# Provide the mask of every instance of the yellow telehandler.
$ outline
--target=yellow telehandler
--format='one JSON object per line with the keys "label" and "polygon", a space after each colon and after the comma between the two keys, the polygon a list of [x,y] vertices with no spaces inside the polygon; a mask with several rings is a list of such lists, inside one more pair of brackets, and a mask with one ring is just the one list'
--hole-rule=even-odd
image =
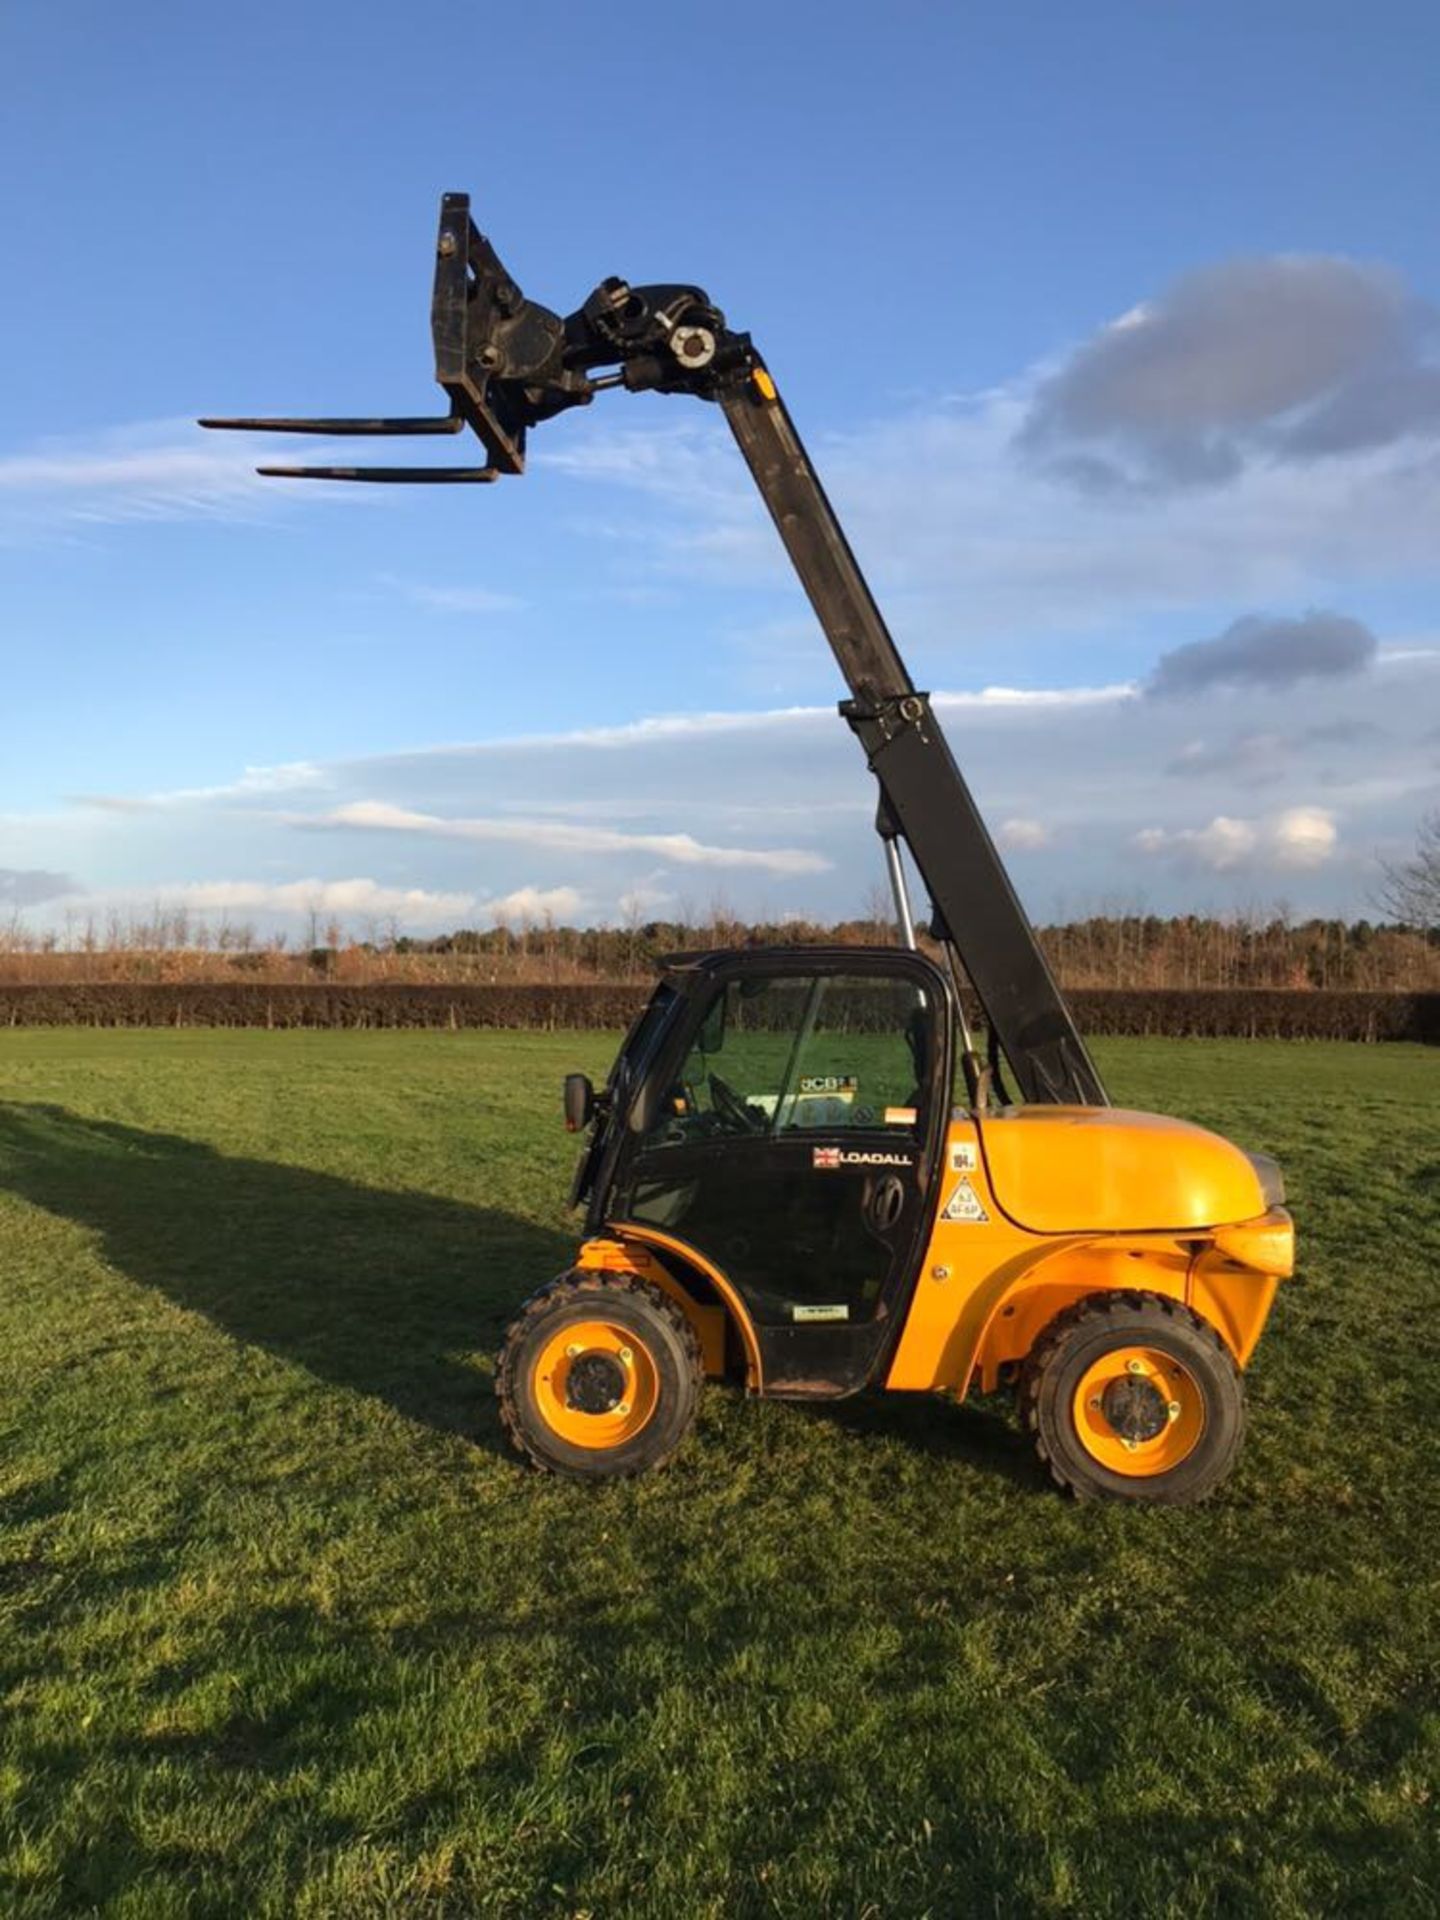
{"label": "yellow telehandler", "polygon": [[[432,310],[436,373],[451,409],[438,419],[209,419],[203,425],[335,435],[476,434],[487,451],[484,467],[262,467],[286,478],[483,484],[522,471],[528,429],[608,388],[694,395],[723,411],[829,641],[850,693],[840,708],[879,783],[878,823],[903,946],[731,950],[671,957],[599,1092],[580,1074],[565,1083],[566,1124],[586,1137],[571,1197],[587,1218],[574,1266],[521,1306],[498,1359],[497,1384],[504,1423],[519,1449],[540,1467],[589,1480],[634,1474],[663,1464],[686,1436],[704,1378],[736,1378],[756,1395],[818,1399],[877,1389],[963,1393],[1013,1384],[1042,1462],[1072,1493],[1182,1504],[1210,1494],[1232,1466],[1244,1432],[1241,1378],[1295,1250],[1279,1167],[1190,1123],[1112,1107],[925,694],[914,687],[761,356],[698,287],[606,281],[566,319],[524,297],[472,220],[467,195],[442,199]],[[917,945],[901,843],[928,890],[936,964]],[[968,981],[984,1014],[984,1048],[968,1026],[961,988]]]}

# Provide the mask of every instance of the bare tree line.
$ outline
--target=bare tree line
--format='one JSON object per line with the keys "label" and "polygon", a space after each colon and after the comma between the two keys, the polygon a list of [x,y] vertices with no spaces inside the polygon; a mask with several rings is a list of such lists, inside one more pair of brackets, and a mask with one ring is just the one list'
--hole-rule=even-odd
{"label": "bare tree line", "polygon": [[[404,934],[393,917],[352,926],[313,912],[299,941],[223,915],[214,921],[192,909],[158,905],[146,914],[71,915],[56,930],[36,932],[17,911],[0,924],[0,982],[207,981],[247,977],[279,983],[327,978],[351,984],[632,982],[649,978],[662,954],[696,948],[765,944],[885,944],[896,938],[887,897],[877,890],[861,916],[831,924],[791,918],[775,922],[747,922],[723,899],[663,921],[629,913],[623,924],[583,928],[557,924],[552,918],[417,938]],[[1440,944],[1433,925],[1295,917],[1283,904],[1214,915],[1160,916],[1115,906],[1038,929],[1050,961],[1065,987],[1141,987],[1412,990],[1440,988]],[[1439,827],[1433,850],[1440,871]]]}

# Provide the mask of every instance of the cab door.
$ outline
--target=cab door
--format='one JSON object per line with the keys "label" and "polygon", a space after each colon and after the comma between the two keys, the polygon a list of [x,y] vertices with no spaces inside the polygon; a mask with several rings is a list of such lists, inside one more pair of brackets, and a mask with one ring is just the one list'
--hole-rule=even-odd
{"label": "cab door", "polygon": [[932,1209],[933,1175],[949,1102],[948,992],[942,975],[917,955],[743,957],[719,969],[656,1071],[642,1107],[644,1123],[618,1168],[611,1221],[659,1228],[709,1258],[739,1291],[755,1324],[767,1392],[824,1395],[854,1392],[876,1374],[904,1317]]}

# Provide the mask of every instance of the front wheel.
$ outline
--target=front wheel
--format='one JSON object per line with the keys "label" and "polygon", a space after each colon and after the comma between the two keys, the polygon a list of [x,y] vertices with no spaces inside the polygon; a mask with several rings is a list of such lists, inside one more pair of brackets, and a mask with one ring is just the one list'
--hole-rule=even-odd
{"label": "front wheel", "polygon": [[1197,1314],[1172,1298],[1150,1293],[1102,1293],[1086,1297],[1058,1316],[1038,1340],[1024,1371],[1020,1391],[1022,1416],[1053,1479],[1080,1498],[1109,1497],[1177,1505],[1204,1500],[1231,1471],[1244,1434],[1244,1401],[1238,1370],[1219,1333]]}
{"label": "front wheel", "polygon": [[502,1421],[512,1442],[538,1467],[574,1478],[592,1480],[635,1475],[662,1466],[679,1446],[694,1419],[701,1377],[701,1351],[696,1333],[683,1311],[659,1289],[636,1276],[616,1273],[572,1273],[550,1283],[528,1301],[512,1323],[499,1356],[496,1379]]}

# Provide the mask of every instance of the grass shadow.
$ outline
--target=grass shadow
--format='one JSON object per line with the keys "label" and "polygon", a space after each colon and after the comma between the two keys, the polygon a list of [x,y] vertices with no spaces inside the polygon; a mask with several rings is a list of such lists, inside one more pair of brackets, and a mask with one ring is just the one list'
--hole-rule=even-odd
{"label": "grass shadow", "polygon": [[[388,1191],[279,1162],[231,1156],[193,1139],[80,1116],[55,1105],[0,1102],[0,1186],[98,1235],[103,1259],[122,1273],[252,1344],[300,1364],[319,1378],[387,1402],[405,1416],[444,1432],[464,1434],[508,1457],[493,1401],[467,1356],[495,1350],[518,1303],[573,1258],[573,1240],[503,1212],[421,1193]],[[888,1437],[929,1456],[955,1458],[1031,1490],[1043,1481],[1026,1440],[993,1403],[943,1407],[930,1395],[868,1393],[838,1402],[797,1403],[807,1415],[855,1434]]]}
{"label": "grass shadow", "polygon": [[244,1340],[303,1366],[320,1378],[387,1402],[410,1419],[502,1449],[493,1403],[464,1357],[494,1347],[517,1304],[573,1257],[571,1240],[503,1212],[421,1193],[388,1191],[281,1163],[231,1156],[188,1138],[82,1117],[58,1106],[0,1102],[0,1187],[97,1235],[101,1254],[111,1266]]}
{"label": "grass shadow", "polygon": [[1032,1492],[1051,1485],[1029,1441],[1011,1415],[1008,1401],[998,1393],[958,1404],[933,1393],[867,1393],[835,1403],[798,1403],[814,1418],[828,1422],[855,1436],[891,1439],[931,1458],[955,1460]]}

